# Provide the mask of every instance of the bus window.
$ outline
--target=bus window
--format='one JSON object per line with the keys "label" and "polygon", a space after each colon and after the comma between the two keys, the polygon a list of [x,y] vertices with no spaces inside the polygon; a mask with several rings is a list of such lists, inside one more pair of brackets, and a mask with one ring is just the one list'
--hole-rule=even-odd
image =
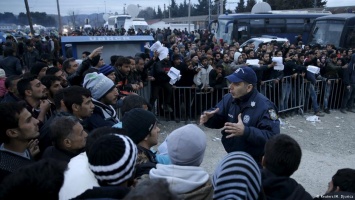
{"label": "bus window", "polygon": [[248,27],[246,26],[238,26],[238,40],[239,42],[243,42],[247,40],[249,38]]}
{"label": "bus window", "polygon": [[304,27],[304,20],[302,19],[286,19],[286,32],[289,33],[295,33],[299,34],[303,33],[305,28]]}
{"label": "bus window", "polygon": [[217,30],[217,33],[218,37],[222,38],[222,37],[224,34],[225,28],[227,21],[228,20],[220,20],[219,22],[219,26]]}
{"label": "bus window", "polygon": [[234,39],[240,43],[242,43],[249,39],[250,38],[249,31],[249,20],[238,20],[234,22],[234,26],[233,39]]}
{"label": "bus window", "polygon": [[344,47],[347,48],[351,48],[355,47],[355,27],[349,27],[347,30],[346,34],[345,35],[345,42]]}
{"label": "bus window", "polygon": [[305,20],[304,25],[304,30],[305,32],[309,32],[311,29],[312,24],[314,20],[312,19],[305,19],[304,22]]}
{"label": "bus window", "polygon": [[257,37],[262,35],[266,32],[265,29],[265,19],[251,19],[250,22],[250,27],[251,37]]}
{"label": "bus window", "polygon": [[215,34],[218,34],[219,29],[219,25],[218,20],[215,20],[211,21],[211,22],[208,27],[208,29],[212,34],[213,30]]}
{"label": "bus window", "polygon": [[[226,25],[227,24],[229,20],[219,20],[218,22],[218,26],[216,34],[216,38],[219,39],[217,40],[224,39],[222,40],[229,43],[230,41],[230,36],[228,39],[228,34],[225,33]],[[228,31],[232,31],[233,30],[228,28]]]}
{"label": "bus window", "polygon": [[286,29],[285,19],[266,19],[265,22],[265,29],[267,34],[273,35],[279,33],[284,33]]}
{"label": "bus window", "polygon": [[233,23],[229,23],[228,25],[227,23],[228,32],[223,36],[223,40],[228,42],[230,44],[232,42],[231,38],[232,40],[233,25]]}
{"label": "bus window", "polygon": [[317,21],[314,28],[312,32],[312,38],[311,43],[316,43],[321,45],[324,46],[327,44],[332,44],[338,47],[340,43],[340,39],[342,31],[344,27],[344,21],[338,21],[332,20],[334,21]]}

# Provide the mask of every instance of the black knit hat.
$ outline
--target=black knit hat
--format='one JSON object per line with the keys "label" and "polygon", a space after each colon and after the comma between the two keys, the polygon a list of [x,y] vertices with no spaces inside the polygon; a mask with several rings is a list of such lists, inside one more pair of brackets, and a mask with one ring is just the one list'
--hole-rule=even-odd
{"label": "black knit hat", "polygon": [[123,129],[125,129],[127,133],[127,137],[128,136],[132,139],[135,144],[137,144],[143,140],[152,130],[157,121],[156,117],[152,112],[145,110],[142,108],[135,108],[125,113],[122,119],[122,123]]}
{"label": "black knit hat", "polygon": [[87,153],[89,163],[89,167],[94,174],[100,185],[118,185],[126,181],[132,177],[134,170],[136,162],[137,154],[137,150],[136,146],[130,138],[126,136],[117,134],[111,134],[109,135],[101,136],[93,143],[90,149]]}
{"label": "black knit hat", "polygon": [[46,64],[42,62],[39,62],[35,63],[32,67],[31,65],[30,73],[34,75],[37,75],[38,76],[40,72],[44,67],[48,67],[47,64]]}
{"label": "black knit hat", "polygon": [[198,56],[196,53],[192,53],[194,54],[191,54],[190,58],[192,59],[193,57]]}

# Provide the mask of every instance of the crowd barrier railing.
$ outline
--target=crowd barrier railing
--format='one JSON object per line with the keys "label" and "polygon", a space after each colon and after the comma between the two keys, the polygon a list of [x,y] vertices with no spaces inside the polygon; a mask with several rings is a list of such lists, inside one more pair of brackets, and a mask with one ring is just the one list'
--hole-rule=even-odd
{"label": "crowd barrier railing", "polygon": [[[326,107],[330,109],[336,109],[340,108],[344,90],[342,81],[339,79],[319,80],[318,79],[314,85],[299,75],[295,76],[287,76],[280,80],[273,79],[261,82],[257,87],[258,91],[271,100],[277,107],[279,113],[295,112],[303,115],[305,111],[314,113],[318,110],[322,110]],[[159,117],[168,121],[185,121],[194,122],[198,121],[201,113],[213,107],[221,100],[223,96],[229,92],[227,87],[220,89],[212,88],[210,87],[204,90],[193,87],[180,87],[172,86],[173,93],[171,102],[172,112],[165,111],[162,105],[165,105],[164,93],[161,91],[158,99],[152,106],[152,111]],[[137,93],[145,98],[149,103],[151,87],[150,82],[147,86],[137,92]]]}

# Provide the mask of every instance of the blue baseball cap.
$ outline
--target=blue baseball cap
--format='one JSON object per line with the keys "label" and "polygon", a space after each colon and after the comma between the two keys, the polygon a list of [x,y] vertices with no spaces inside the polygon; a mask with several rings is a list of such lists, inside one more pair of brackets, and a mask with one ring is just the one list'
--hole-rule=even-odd
{"label": "blue baseball cap", "polygon": [[225,77],[229,82],[235,83],[242,82],[246,82],[250,84],[256,85],[257,83],[257,78],[256,74],[252,68],[248,67],[240,67],[242,68],[238,68],[235,72],[230,75]]}

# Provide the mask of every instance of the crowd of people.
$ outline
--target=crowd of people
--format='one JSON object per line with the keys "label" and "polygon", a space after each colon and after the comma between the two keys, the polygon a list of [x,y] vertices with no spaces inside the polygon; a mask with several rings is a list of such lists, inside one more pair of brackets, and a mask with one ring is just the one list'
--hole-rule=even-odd
{"label": "crowd of people", "polygon": [[[102,58],[104,46],[82,52],[81,58],[72,58],[68,52],[61,54],[55,37],[48,37],[45,42],[38,37],[16,43],[9,36],[3,46],[4,57],[0,61],[0,199],[16,199],[25,194],[28,198],[63,199],[89,199],[100,198],[125,199],[314,199],[303,186],[290,177],[298,168],[302,157],[301,147],[293,137],[280,133],[279,117],[285,117],[290,112],[278,112],[288,110],[290,91],[298,91],[296,85],[291,85],[287,77],[307,83],[315,115],[323,116],[315,92],[315,84],[318,79],[325,83],[324,100],[330,97],[333,80],[342,80],[344,87],[341,108],[342,113],[352,112],[355,95],[355,56],[350,49],[335,49],[331,44],[324,48],[306,45],[286,43],[280,46],[273,42],[260,45],[257,49],[252,43],[241,50],[238,42],[228,43],[216,40],[207,30],[202,33],[198,31],[184,34],[162,29],[155,34],[156,42],[142,52],[132,52],[132,57],[112,54],[108,65]],[[214,174],[210,175],[200,166],[203,160],[207,141],[205,132],[195,124],[187,124],[171,132],[155,152],[151,148],[157,145],[160,131],[158,119],[153,111],[157,106],[167,113],[175,112],[174,88],[191,87],[201,99],[228,86],[229,93],[212,100],[215,105],[212,109],[206,104],[198,113],[200,125],[221,130],[222,142],[227,154],[216,166]],[[320,199],[328,199],[343,195],[354,199],[355,191],[355,170],[350,168],[340,169],[330,178],[328,191]],[[274,85],[280,84],[282,108],[277,108],[276,99],[266,99],[265,81],[273,80]],[[181,71],[181,78],[173,84],[168,74],[172,66]],[[284,70],[275,70],[276,62],[271,61],[273,57],[284,57]],[[152,87],[149,100],[136,94],[147,86]],[[316,74],[306,70],[309,65],[320,67],[320,73]],[[248,65],[247,59],[259,59],[259,66]],[[323,111],[330,114],[329,105],[323,100]],[[191,98],[192,94],[185,93],[186,97]]]}

